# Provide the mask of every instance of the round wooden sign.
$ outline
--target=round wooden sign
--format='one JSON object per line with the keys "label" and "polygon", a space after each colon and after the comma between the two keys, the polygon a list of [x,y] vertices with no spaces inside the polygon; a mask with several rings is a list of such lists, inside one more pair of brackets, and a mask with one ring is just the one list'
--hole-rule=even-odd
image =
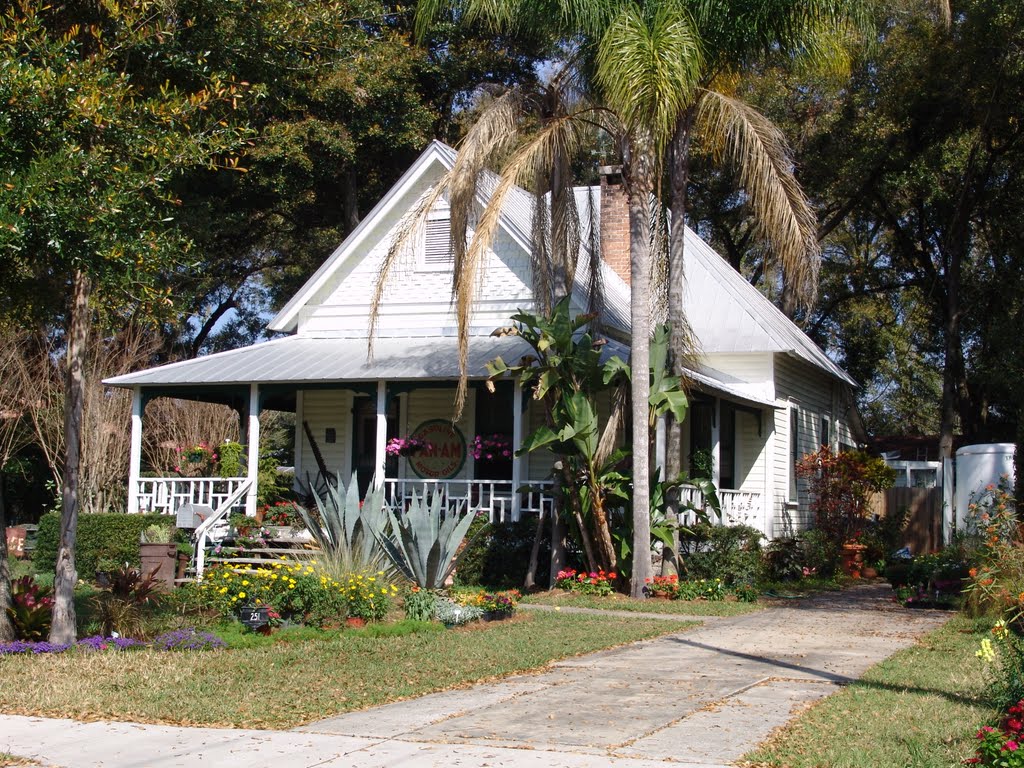
{"label": "round wooden sign", "polygon": [[450,422],[442,419],[436,419],[421,423],[409,436],[429,443],[429,447],[407,458],[413,470],[419,477],[427,479],[449,479],[456,476],[462,468],[466,460],[467,450],[465,437],[459,429]]}

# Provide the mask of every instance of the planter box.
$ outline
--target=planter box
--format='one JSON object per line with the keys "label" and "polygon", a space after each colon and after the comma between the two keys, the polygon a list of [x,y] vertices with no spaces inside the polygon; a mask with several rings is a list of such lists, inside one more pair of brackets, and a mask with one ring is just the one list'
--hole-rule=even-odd
{"label": "planter box", "polygon": [[174,543],[162,544],[141,543],[140,550],[141,573],[144,577],[152,573],[156,582],[168,589],[173,588],[177,567],[177,548]]}

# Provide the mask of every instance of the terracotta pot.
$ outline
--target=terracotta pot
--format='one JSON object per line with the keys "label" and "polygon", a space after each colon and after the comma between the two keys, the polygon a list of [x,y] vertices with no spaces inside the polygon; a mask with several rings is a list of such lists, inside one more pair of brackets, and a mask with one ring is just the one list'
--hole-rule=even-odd
{"label": "terracotta pot", "polygon": [[841,550],[841,566],[844,573],[848,576],[855,578],[860,578],[863,565],[863,556],[866,546],[855,542],[850,542],[842,545]]}
{"label": "terracotta pot", "polygon": [[878,573],[877,569],[869,566],[865,566],[861,571],[861,575],[865,578],[869,579],[873,579],[878,577]]}
{"label": "terracotta pot", "polygon": [[357,628],[365,626],[367,622],[365,619],[358,617],[348,617],[346,620],[346,626]]}

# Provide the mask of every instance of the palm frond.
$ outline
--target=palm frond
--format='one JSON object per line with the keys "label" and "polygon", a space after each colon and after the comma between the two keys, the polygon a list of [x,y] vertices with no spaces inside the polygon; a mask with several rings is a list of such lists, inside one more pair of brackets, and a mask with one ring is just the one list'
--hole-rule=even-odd
{"label": "palm frond", "polygon": [[683,110],[691,103],[703,71],[704,61],[699,34],[683,3],[670,0],[657,4],[652,14],[641,6],[630,4],[621,9],[600,41],[597,54],[597,79],[608,105],[618,113],[628,130],[646,129],[650,131],[659,154],[665,147]]}
{"label": "palm frond", "polygon": [[570,156],[574,154],[579,144],[579,128],[575,116],[570,114],[551,119],[538,133],[516,150],[504,167],[487,204],[478,222],[474,236],[461,263],[457,264],[455,279],[455,308],[457,321],[460,377],[455,404],[456,419],[462,412],[468,391],[468,349],[472,310],[483,275],[481,267],[498,231],[502,210],[509,196],[517,186],[530,184],[563,154]]}
{"label": "palm frond", "polygon": [[696,118],[696,126],[704,142],[718,158],[725,158],[734,166],[754,213],[758,233],[769,245],[773,259],[781,269],[799,302],[805,306],[812,305],[816,295],[820,252],[816,237],[816,218],[794,175],[794,165],[788,145],[780,130],[752,106],[713,90],[704,90],[700,97]]}

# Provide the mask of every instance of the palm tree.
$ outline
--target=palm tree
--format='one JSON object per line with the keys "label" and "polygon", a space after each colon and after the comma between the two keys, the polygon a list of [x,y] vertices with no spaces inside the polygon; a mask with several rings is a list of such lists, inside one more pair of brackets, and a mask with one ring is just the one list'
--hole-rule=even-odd
{"label": "palm tree", "polygon": [[[694,135],[717,156],[731,159],[760,226],[760,232],[786,279],[787,303],[812,302],[817,280],[818,251],[814,216],[793,175],[793,163],[782,134],[753,108],[728,95],[721,85],[755,57],[773,49],[831,64],[844,61],[844,39],[865,25],[869,0],[836,3],[832,0],[775,0],[739,4],[716,0],[591,0],[587,2],[519,0],[424,0],[418,5],[417,26],[421,33],[443,11],[488,23],[497,30],[519,29],[542,30],[576,50],[572,61],[593,74],[591,96],[617,116],[630,223],[631,267],[631,349],[633,370],[648,370],[651,317],[649,306],[655,196],[670,146],[672,204],[675,211],[669,241],[669,321],[675,329],[673,367],[678,372],[685,317],[682,305],[682,246],[685,227],[685,191],[691,139]],[[495,230],[499,208],[512,185],[545,180],[534,188],[551,192],[553,221],[556,201],[555,189],[568,183],[565,158],[578,141],[582,114],[551,113],[535,137],[512,154],[471,245],[453,235],[457,276],[453,288],[459,309],[460,341],[467,343],[469,301],[479,260]],[[649,391],[647,376],[632,377],[634,552],[649,548],[649,464],[646,413]],[[484,156],[474,146],[510,149],[489,116],[471,142],[465,166],[454,169],[448,182],[456,189],[476,183]],[[651,568],[649,558],[635,557],[631,589],[639,598]],[[590,122],[608,127],[613,122],[590,106]],[[947,19],[947,0],[936,0]]]}

